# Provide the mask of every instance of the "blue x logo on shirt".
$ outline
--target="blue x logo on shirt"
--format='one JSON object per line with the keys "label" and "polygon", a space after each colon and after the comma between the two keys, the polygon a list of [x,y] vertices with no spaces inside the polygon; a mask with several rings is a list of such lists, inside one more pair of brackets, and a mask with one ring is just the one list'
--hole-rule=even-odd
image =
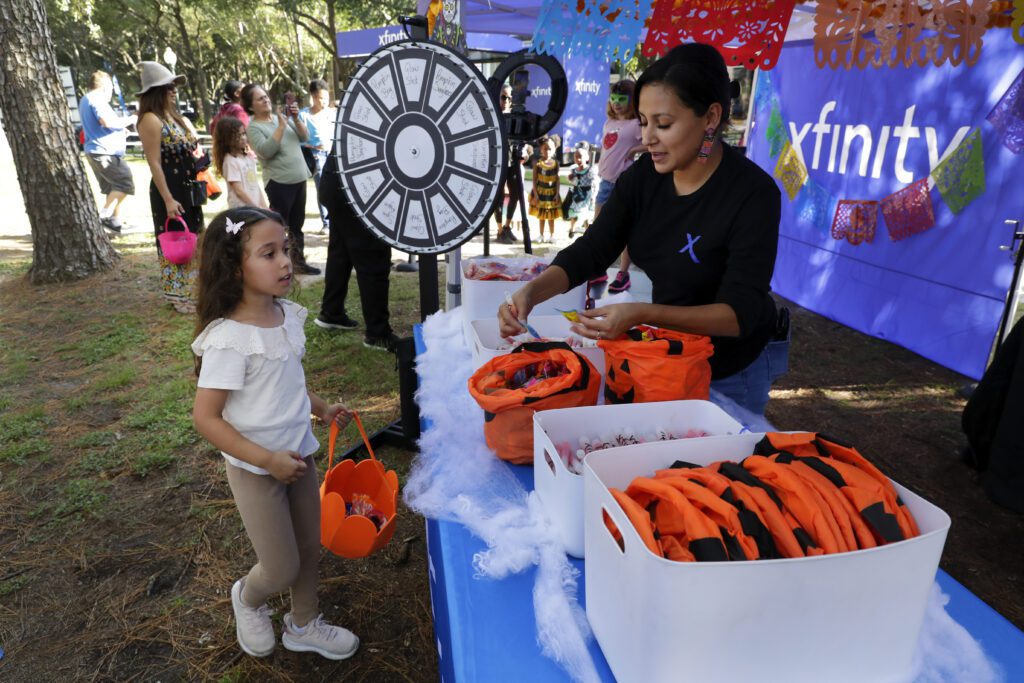
{"label": "blue x logo on shirt", "polygon": [[700,234],[696,237],[691,236],[687,231],[686,235],[688,243],[685,247],[679,250],[679,253],[689,253],[690,256],[694,263],[700,264],[700,262],[694,251],[695,244],[701,238]]}

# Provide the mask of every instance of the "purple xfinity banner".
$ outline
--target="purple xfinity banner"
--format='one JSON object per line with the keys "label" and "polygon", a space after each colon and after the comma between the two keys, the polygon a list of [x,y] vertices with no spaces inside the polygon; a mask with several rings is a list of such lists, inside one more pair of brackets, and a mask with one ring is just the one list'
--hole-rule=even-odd
{"label": "purple xfinity banner", "polygon": [[[397,41],[407,39],[403,26],[389,26],[379,28],[365,29],[340,32],[336,34],[337,57],[359,57],[368,55],[378,49]],[[509,35],[494,33],[466,32],[469,49],[475,49],[502,52],[516,51],[522,48],[522,41]]]}
{"label": "purple xfinity banner", "polygon": [[599,144],[606,113],[609,84],[610,65],[608,61],[592,58],[584,54],[575,54],[561,60],[566,73],[569,90],[564,114],[558,125],[563,139],[563,149],[567,150],[580,141],[588,142],[596,149]]}
{"label": "purple xfinity banner", "polygon": [[759,75],[747,155],[777,179],[783,191],[783,212],[773,290],[805,307],[872,336],[889,340],[970,377],[979,378],[985,369],[1012,277],[1013,264],[999,245],[1008,244],[1011,231],[1004,219],[1024,219],[1024,154],[1015,154],[1002,143],[1000,127],[986,120],[1024,68],[1024,53],[1006,29],[987,30],[980,58],[974,66],[887,67],[846,70],[816,67],[812,43],[787,44],[775,69]]}

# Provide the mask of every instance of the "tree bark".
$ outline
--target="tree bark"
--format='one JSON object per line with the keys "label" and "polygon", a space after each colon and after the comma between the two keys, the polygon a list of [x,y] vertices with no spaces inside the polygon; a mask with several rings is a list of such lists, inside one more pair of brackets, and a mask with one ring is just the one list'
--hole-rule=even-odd
{"label": "tree bark", "polygon": [[110,269],[119,257],[101,227],[95,202],[74,142],[68,107],[60,82],[43,0],[0,0],[0,111],[3,115],[3,124],[13,155],[19,183],[30,220],[33,244],[33,262],[28,274],[33,284],[74,280]]}

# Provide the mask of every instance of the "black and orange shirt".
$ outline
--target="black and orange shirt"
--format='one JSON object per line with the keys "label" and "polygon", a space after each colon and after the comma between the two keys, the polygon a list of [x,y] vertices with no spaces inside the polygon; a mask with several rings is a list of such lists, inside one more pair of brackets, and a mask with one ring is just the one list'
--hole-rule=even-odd
{"label": "black and orange shirt", "polygon": [[558,254],[552,263],[565,269],[572,288],[604,272],[627,246],[632,260],[652,279],[652,302],[658,304],[689,306],[725,303],[735,311],[740,327],[739,338],[712,337],[716,352],[710,360],[713,379],[721,379],[742,370],[760,354],[774,331],[777,311],[769,292],[776,256],[782,196],[773,178],[733,148],[724,144],[722,162],[704,185],[690,195],[677,195],[671,174],[659,174],[647,153],[621,175],[612,194],[596,220],[580,238]]}

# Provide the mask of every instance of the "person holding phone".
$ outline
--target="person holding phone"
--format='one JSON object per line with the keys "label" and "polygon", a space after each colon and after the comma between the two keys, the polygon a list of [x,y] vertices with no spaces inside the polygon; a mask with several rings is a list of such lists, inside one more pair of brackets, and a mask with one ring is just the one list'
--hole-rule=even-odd
{"label": "person holding phone", "polygon": [[307,182],[311,175],[301,151],[301,143],[309,138],[309,133],[301,117],[294,95],[287,93],[282,107],[276,113],[271,98],[260,84],[247,84],[242,92],[242,104],[252,117],[247,130],[250,146],[261,161],[266,194],[271,208],[284,217],[289,229],[293,270],[299,274],[319,274],[322,270],[307,263],[304,252],[304,227]]}

